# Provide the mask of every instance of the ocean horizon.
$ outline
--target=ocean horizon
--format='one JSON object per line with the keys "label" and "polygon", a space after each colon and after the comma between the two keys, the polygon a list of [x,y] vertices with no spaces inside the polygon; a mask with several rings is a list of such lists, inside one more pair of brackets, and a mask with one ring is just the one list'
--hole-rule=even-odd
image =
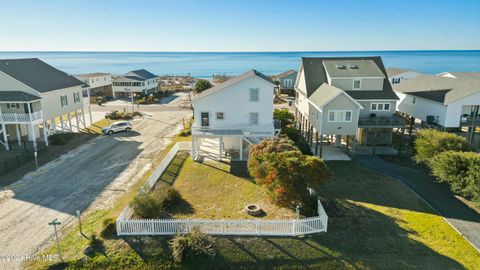
{"label": "ocean horizon", "polygon": [[415,70],[425,73],[434,74],[446,71],[457,72],[480,71],[480,50],[407,50],[405,51],[300,51],[278,52],[139,52],[73,51],[0,51],[0,59],[21,58],[38,58],[57,68],[70,74],[75,74],[97,72],[105,72],[115,74],[123,74],[129,71],[139,69],[146,69],[156,74],[163,75],[189,75],[202,78],[210,77],[215,74],[238,75],[250,69],[256,69],[268,75],[278,74],[289,69],[299,69],[300,57],[381,56],[386,67],[395,67]]}

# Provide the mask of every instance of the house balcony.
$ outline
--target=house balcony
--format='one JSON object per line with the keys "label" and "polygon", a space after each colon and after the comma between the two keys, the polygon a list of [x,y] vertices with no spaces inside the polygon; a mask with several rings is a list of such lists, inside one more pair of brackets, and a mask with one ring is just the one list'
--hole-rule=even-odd
{"label": "house balcony", "polygon": [[10,113],[0,113],[0,122],[4,124],[17,124],[35,122],[42,122],[43,118],[43,114],[42,111],[37,111],[35,112],[30,113],[32,114]]}
{"label": "house balcony", "polygon": [[394,116],[384,117],[371,117],[359,118],[358,125],[359,128],[396,128],[394,127],[400,128],[405,127],[406,124],[405,119],[397,115],[392,115]]}
{"label": "house balcony", "polygon": [[460,119],[460,124],[462,127],[465,126],[473,126],[477,127],[480,126],[480,115],[476,116],[462,116]]}
{"label": "house balcony", "polygon": [[221,126],[217,127],[213,126],[199,126],[194,124],[192,127],[192,135],[196,136],[194,135],[205,137],[235,136],[252,137],[270,137],[279,132],[280,130],[280,123],[275,124],[273,122],[272,125],[245,126],[234,126],[230,127],[226,126]]}

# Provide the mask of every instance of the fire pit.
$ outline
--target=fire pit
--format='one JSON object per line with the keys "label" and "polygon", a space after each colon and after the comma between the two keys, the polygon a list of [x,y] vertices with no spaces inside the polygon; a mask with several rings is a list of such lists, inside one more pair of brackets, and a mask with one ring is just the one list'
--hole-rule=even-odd
{"label": "fire pit", "polygon": [[263,213],[262,209],[256,204],[250,204],[245,207],[245,212],[250,215],[253,216],[261,216]]}

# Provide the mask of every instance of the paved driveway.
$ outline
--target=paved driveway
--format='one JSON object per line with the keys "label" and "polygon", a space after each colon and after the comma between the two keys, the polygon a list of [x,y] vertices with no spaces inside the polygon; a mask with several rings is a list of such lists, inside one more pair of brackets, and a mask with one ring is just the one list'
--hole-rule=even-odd
{"label": "paved driveway", "polygon": [[393,164],[375,156],[365,155],[357,155],[354,160],[359,165],[375,170],[399,180],[403,182],[433,207],[437,211],[442,215],[466,238],[480,251],[480,215],[468,207],[454,196],[452,194],[446,185],[435,183],[431,177],[424,172]]}
{"label": "paved driveway", "polygon": [[[119,133],[112,136],[100,136],[73,150],[33,172],[26,175],[20,180],[0,191],[0,256],[19,255],[31,254],[53,239],[53,228],[47,224],[57,217],[63,226],[76,221],[74,217],[76,208],[85,211],[110,207],[115,199],[126,191],[144,172],[150,168],[152,157],[169,143],[172,136],[180,130],[182,119],[190,116],[190,112],[175,109],[171,111],[149,112],[150,116],[135,120],[133,124],[134,131],[127,133]],[[19,263],[6,263],[0,261],[0,269],[13,269],[19,267]]]}

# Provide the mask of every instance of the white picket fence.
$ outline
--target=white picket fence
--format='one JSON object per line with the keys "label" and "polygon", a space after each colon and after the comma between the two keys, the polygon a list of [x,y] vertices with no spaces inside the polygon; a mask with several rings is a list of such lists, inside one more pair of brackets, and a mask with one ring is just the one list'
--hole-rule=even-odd
{"label": "white picket fence", "polygon": [[[318,202],[318,216],[298,219],[271,220],[259,219],[246,220],[184,219],[130,219],[133,214],[133,209],[129,207],[125,208],[116,220],[117,235],[121,236],[144,235],[172,235],[190,232],[193,228],[197,228],[205,233],[213,235],[241,235],[264,236],[293,236],[323,232],[327,232],[328,217],[319,199]],[[189,151],[192,144],[178,141],[165,157],[147,181],[141,192],[147,192],[152,188],[173,159],[178,151]]]}

